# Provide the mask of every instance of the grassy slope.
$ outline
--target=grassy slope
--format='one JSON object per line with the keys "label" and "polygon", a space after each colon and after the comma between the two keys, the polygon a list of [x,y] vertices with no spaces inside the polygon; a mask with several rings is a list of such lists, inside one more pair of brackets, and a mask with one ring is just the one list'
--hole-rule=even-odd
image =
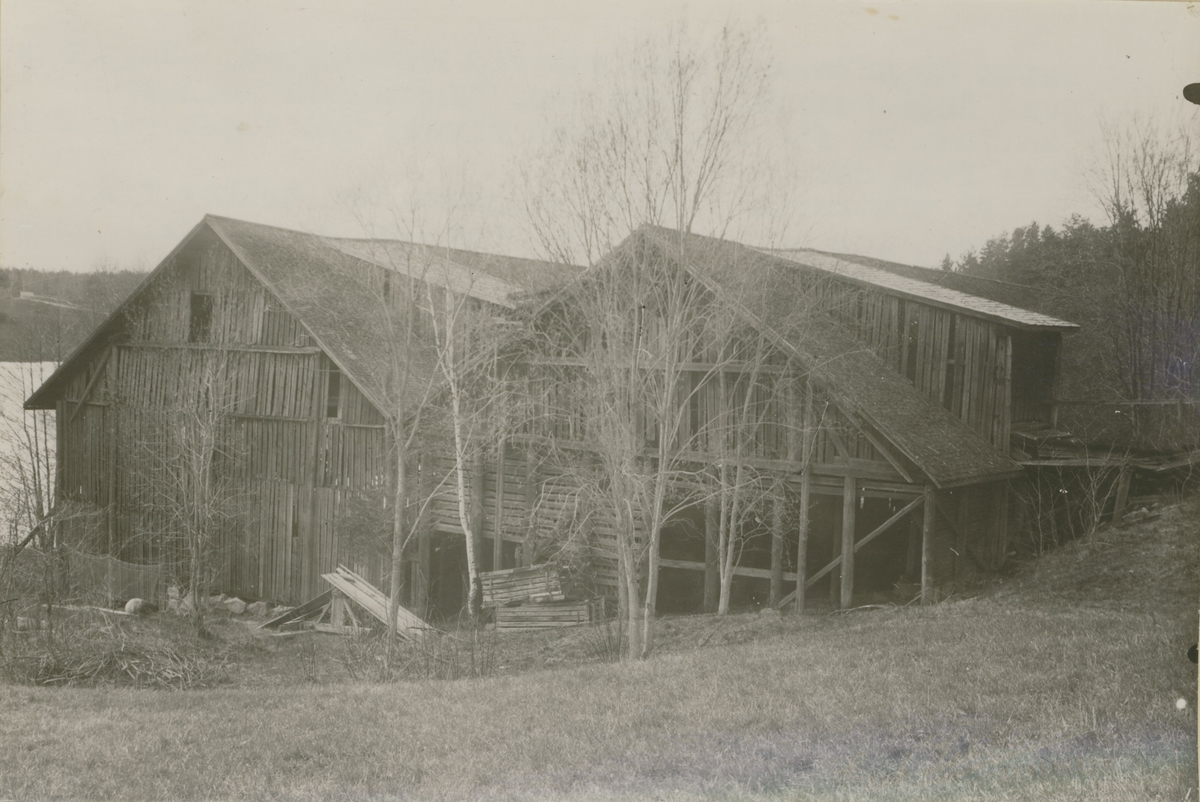
{"label": "grassy slope", "polygon": [[0,688],[0,797],[119,798],[559,798],[566,797],[924,799],[1196,799],[1196,673],[1184,654],[1196,637],[1200,566],[1200,500],[1191,500],[1151,523],[1103,531],[1090,542],[1070,546],[982,596],[937,606],[774,620],[748,614],[720,624],[707,617],[666,620],[662,652],[652,661],[631,665],[587,665],[480,680],[383,686],[292,684],[178,693]]}

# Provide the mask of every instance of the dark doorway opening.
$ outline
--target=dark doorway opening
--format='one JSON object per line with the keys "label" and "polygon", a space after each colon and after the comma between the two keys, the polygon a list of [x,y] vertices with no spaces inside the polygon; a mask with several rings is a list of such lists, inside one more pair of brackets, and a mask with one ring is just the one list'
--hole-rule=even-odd
{"label": "dark doorway opening", "polygon": [[431,544],[429,602],[429,619],[437,624],[455,620],[466,606],[468,588],[466,551],[462,535],[444,534],[434,537]]}

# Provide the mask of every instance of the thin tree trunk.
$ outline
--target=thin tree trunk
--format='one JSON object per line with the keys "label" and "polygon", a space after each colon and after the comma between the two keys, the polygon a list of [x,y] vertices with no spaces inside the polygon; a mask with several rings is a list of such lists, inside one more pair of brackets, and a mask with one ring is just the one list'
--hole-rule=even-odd
{"label": "thin tree trunk", "polygon": [[398,633],[398,616],[401,594],[404,586],[403,565],[403,553],[406,531],[407,464],[404,444],[407,442],[404,420],[398,415],[394,425],[395,432],[394,445],[396,451],[395,458],[396,480],[393,504],[392,561],[390,583],[390,594],[388,614],[388,627],[390,635],[394,638]]}

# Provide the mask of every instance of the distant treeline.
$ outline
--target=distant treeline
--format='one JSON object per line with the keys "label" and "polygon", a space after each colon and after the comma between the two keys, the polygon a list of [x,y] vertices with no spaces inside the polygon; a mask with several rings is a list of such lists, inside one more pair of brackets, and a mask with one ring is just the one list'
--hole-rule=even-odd
{"label": "distant treeline", "polygon": [[[1108,225],[1097,225],[1076,215],[1057,229],[1032,223],[988,240],[980,251],[969,251],[957,260],[945,259],[942,268],[1038,288],[1038,310],[1082,325],[1081,332],[1065,337],[1060,361],[1059,400],[1098,403],[1095,407],[1060,406],[1059,426],[1090,441],[1160,451],[1200,445],[1200,372],[1195,365],[1200,357],[1200,172],[1190,171],[1175,191],[1163,190],[1170,182],[1157,182],[1154,192],[1133,193],[1128,186],[1113,194]],[[1107,403],[1119,400],[1133,402],[1126,405]]]}
{"label": "distant treeline", "polygon": [[123,270],[87,273],[51,272],[28,269],[0,268],[0,361],[58,361],[68,356],[122,300],[127,297],[146,275],[142,272]]}
{"label": "distant treeline", "polygon": [[1063,366],[1064,391],[1076,397],[1136,400],[1200,399],[1196,361],[1200,354],[1200,173],[1191,172],[1184,191],[1166,198],[1154,209],[1118,208],[1111,223],[1101,226],[1075,215],[1057,229],[1032,223],[988,240],[980,251],[969,251],[957,260],[945,259],[942,266],[973,275],[1038,287],[1042,311],[1081,324],[1083,331],[1067,338]]}

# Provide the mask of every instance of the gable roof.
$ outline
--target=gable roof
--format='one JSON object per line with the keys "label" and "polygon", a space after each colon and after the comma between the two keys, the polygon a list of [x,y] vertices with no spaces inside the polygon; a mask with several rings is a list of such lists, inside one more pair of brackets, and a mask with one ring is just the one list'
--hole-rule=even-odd
{"label": "gable roof", "polygon": [[646,226],[636,233],[677,258],[728,302],[736,304],[743,313],[801,362],[846,412],[867,422],[923,472],[938,488],[1006,478],[1021,473],[1019,465],[942,407],[930,401],[856,339],[853,334],[805,302],[812,292],[792,261],[766,251],[723,240]]}
{"label": "gable roof", "polygon": [[[385,313],[368,277],[379,268],[401,272],[499,306],[512,307],[510,297],[524,292],[532,285],[571,274],[573,268],[511,257],[463,251],[392,240],[326,238],[314,234],[211,215],[207,215],[171,253],[26,402],[26,408],[51,408],[55,392],[85,353],[103,346],[117,329],[124,313],[153,281],[174,262],[174,257],[207,229],[217,236],[255,277],[307,331],[320,348],[375,405],[383,409],[392,357],[386,338],[379,336],[386,326]],[[419,350],[409,356],[415,375],[430,377],[436,366],[435,354]]]}
{"label": "gable roof", "polygon": [[[1002,286],[992,287],[980,286],[982,282],[962,282],[953,280],[933,281],[932,273],[945,273],[949,278],[955,275],[947,271],[935,271],[853,256],[846,256],[805,249],[772,249],[769,253],[827,274],[864,286],[879,289],[885,292],[1000,323],[1017,329],[1040,331],[1076,331],[1079,325],[1018,306],[997,298],[1002,295],[1012,298],[1023,294],[1018,291],[1004,292]],[[966,289],[965,284],[971,284],[971,289]],[[1020,285],[1009,285],[1015,289]]]}

